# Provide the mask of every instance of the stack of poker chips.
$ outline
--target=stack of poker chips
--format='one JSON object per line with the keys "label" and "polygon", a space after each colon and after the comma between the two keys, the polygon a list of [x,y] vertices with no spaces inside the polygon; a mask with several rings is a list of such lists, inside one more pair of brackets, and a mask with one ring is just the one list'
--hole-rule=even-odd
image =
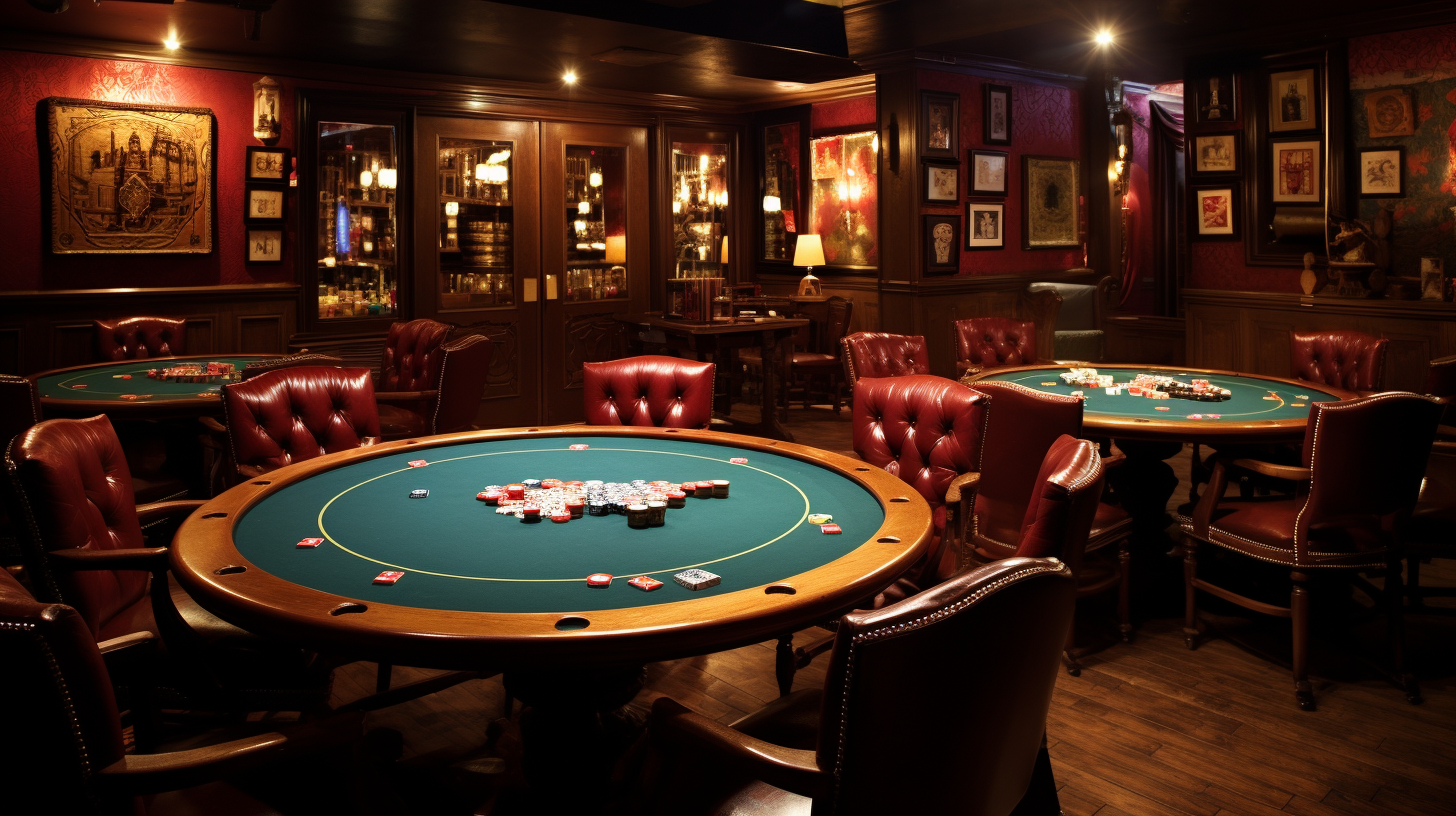
{"label": "stack of poker chips", "polygon": [[1130,394],[1156,399],[1178,398],[1209,402],[1223,401],[1231,398],[1231,390],[1214,386],[1206,379],[1195,379],[1190,382],[1184,382],[1168,376],[1140,374],[1132,382],[1128,388]]}
{"label": "stack of poker chips", "polygon": [[1074,385],[1086,387],[1111,387],[1114,379],[1111,375],[1100,375],[1096,368],[1073,368],[1059,375],[1063,382],[1069,385]]}
{"label": "stack of poker chips", "polygon": [[667,508],[684,508],[688,493],[701,498],[727,498],[730,486],[729,480],[696,481],[679,484],[661,480],[650,482],[640,479],[631,482],[563,481],[556,479],[524,479],[517,483],[485,486],[477,495],[477,499],[496,508],[497,514],[514,516],[525,523],[537,523],[544,517],[561,524],[585,516],[625,515],[632,528],[660,527],[665,524]]}
{"label": "stack of poker chips", "polygon": [[152,369],[147,372],[148,378],[166,381],[185,383],[196,383],[216,381],[236,381],[241,379],[241,373],[236,371],[233,363],[209,362],[204,364],[193,363],[158,369]]}

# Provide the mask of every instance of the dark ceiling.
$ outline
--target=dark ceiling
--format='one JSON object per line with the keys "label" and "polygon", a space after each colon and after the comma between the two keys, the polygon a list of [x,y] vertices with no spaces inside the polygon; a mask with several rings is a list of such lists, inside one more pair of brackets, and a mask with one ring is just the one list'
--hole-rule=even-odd
{"label": "dark ceiling", "polygon": [[[183,43],[179,59],[266,59],[411,72],[466,80],[489,79],[560,89],[562,73],[572,69],[581,79],[573,93],[615,89],[734,102],[769,98],[810,85],[862,75],[891,60],[915,54],[995,59],[1061,73],[1086,74],[1103,55],[1090,41],[1097,29],[1110,28],[1119,38],[1105,58],[1122,77],[1151,83],[1180,77],[1185,56],[1199,52],[1292,47],[1330,37],[1409,27],[1455,17],[1452,2],[1341,0],[1017,0],[663,0],[504,2],[473,0],[205,0],[166,2],[72,0],[63,13],[47,13],[33,6],[62,5],[64,0],[9,0],[0,45],[21,46],[54,37],[78,38],[128,57],[167,56],[158,43],[172,33]],[[257,40],[247,37],[260,18]]]}

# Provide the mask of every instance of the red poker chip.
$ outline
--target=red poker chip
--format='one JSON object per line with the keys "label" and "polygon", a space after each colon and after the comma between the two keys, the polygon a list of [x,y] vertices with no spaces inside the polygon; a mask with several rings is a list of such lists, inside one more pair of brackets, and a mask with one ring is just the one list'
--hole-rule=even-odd
{"label": "red poker chip", "polygon": [[569,450],[587,450],[590,446],[586,444],[573,444],[569,446]]}
{"label": "red poker chip", "polygon": [[317,537],[303,538],[296,544],[296,548],[315,548],[321,545],[325,539]]}
{"label": "red poker chip", "polygon": [[745,465],[748,464],[748,459],[743,457],[734,457],[729,460],[731,464]]}
{"label": "red poker chip", "polygon": [[84,389],[88,387],[87,384],[81,383],[79,384],[73,384],[71,387],[74,389]]}
{"label": "red poker chip", "polygon": [[551,520],[555,523],[568,523],[573,517],[568,513],[563,514],[555,514],[551,516]]}
{"label": "red poker chip", "polygon": [[839,524],[825,524],[820,527],[822,533],[827,534],[840,534],[842,530]]}
{"label": "red poker chip", "polygon": [[413,460],[408,462],[408,467],[415,468],[427,466],[428,464],[427,460],[421,460]]}
{"label": "red poker chip", "polygon": [[609,587],[613,579],[612,574],[600,573],[588,575],[586,580],[589,586],[594,587]]}
{"label": "red poker chip", "polygon": [[648,576],[638,576],[628,581],[629,584],[643,591],[651,591],[660,588],[664,583]]}

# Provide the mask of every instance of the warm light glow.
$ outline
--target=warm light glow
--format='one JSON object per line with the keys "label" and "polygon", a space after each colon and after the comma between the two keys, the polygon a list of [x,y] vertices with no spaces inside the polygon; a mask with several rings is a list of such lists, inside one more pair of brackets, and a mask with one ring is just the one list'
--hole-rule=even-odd
{"label": "warm light glow", "polygon": [[598,251],[603,251],[607,248],[605,242],[595,241],[590,244],[591,249]]}
{"label": "warm light glow", "polygon": [[397,169],[393,168],[386,168],[379,170],[378,179],[380,186],[386,189],[396,189],[397,185]]}
{"label": "warm light glow", "polygon": [[362,243],[362,248],[363,252],[368,253],[372,252],[374,247],[373,242],[365,239]]}
{"label": "warm light glow", "polygon": [[838,198],[842,201],[848,199],[849,193],[848,181],[841,179],[837,182],[837,192]]}
{"label": "warm light glow", "polygon": [[373,174],[368,170],[363,170],[360,175],[360,183],[361,187],[368,188],[373,186],[374,178]]}
{"label": "warm light glow", "polygon": [[164,46],[169,50],[176,50],[180,48],[180,40],[173,34],[169,34],[169,36],[163,40]]}
{"label": "warm light glow", "polygon": [[729,236],[724,236],[721,242],[721,246],[719,262],[725,264],[729,262]]}
{"label": "warm light glow", "polygon": [[587,226],[586,221],[579,219],[574,221],[574,228],[577,233],[585,233]]}
{"label": "warm light glow", "polygon": [[626,262],[626,235],[606,236],[605,247],[605,262],[613,264],[622,264]]}
{"label": "warm light glow", "polygon": [[577,80],[577,75],[572,71],[567,71],[562,76],[562,80],[566,85],[574,84]]}
{"label": "warm light glow", "polygon": [[488,164],[477,164],[475,167],[475,178],[479,181],[489,181],[490,169]]}
{"label": "warm light glow", "polygon": [[577,208],[579,214],[589,214],[591,211],[591,204],[587,201],[580,201]]}
{"label": "warm light glow", "polygon": [[602,176],[600,172],[590,172],[588,182],[591,187],[600,187],[603,182]]}
{"label": "warm light glow", "polygon": [[872,151],[877,154],[879,150],[879,138],[877,132],[872,139]]}
{"label": "warm light glow", "polygon": [[1110,30],[1104,29],[1098,32],[1095,36],[1095,42],[1100,46],[1107,46],[1113,43],[1114,39],[1113,35]]}
{"label": "warm light glow", "polygon": [[717,202],[719,206],[727,206],[728,202],[728,192],[725,190],[718,194],[718,200]]}
{"label": "warm light glow", "polygon": [[825,257],[823,251],[821,237],[816,234],[805,234],[799,236],[796,244],[793,262],[793,266],[821,266],[825,264]]}
{"label": "warm light glow", "polygon": [[1119,174],[1117,168],[1117,162],[1114,162],[1109,165],[1108,177],[1110,182],[1117,182],[1119,178]]}
{"label": "warm light glow", "polygon": [[673,199],[672,204],[673,214],[681,214],[682,203],[679,199]]}
{"label": "warm light glow", "polygon": [[1118,155],[1120,159],[1125,159],[1127,155],[1128,150],[1127,145],[1121,143],[1118,147]]}
{"label": "warm light glow", "polygon": [[454,201],[450,201],[445,203],[444,211],[446,215],[451,217],[458,216],[459,212],[459,203]]}
{"label": "warm light glow", "polygon": [[782,208],[781,205],[781,199],[779,196],[765,195],[763,199],[763,212],[780,212]]}
{"label": "warm light glow", "polygon": [[709,156],[706,154],[701,154],[699,158],[699,173],[706,173],[709,165]]}

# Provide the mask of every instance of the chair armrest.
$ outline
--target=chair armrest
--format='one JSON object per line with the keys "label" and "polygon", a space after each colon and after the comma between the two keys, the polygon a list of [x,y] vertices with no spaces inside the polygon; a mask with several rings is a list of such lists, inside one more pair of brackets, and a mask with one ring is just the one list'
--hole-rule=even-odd
{"label": "chair armrest", "polygon": [[958,475],[948,486],[945,499],[945,524],[939,547],[927,557],[925,575],[934,576],[947,548],[954,554],[957,569],[965,568],[969,562],[964,550],[965,528],[972,513],[980,475],[977,471]]}
{"label": "chair armrest", "polygon": [[823,796],[832,790],[834,778],[817,767],[815,751],[785,748],[750,736],[691,711],[675,701],[664,697],[654,702],[648,728],[654,740],[677,749],[685,749],[711,754],[713,759],[777,787],[805,796]]}
{"label": "chair armrest", "polygon": [[[945,500],[949,504],[964,504],[967,498],[973,500],[975,489],[978,485],[980,477],[979,471],[961,474],[951,481],[947,488]],[[963,493],[970,494],[963,497]]]}
{"label": "chair armrest", "polygon": [[419,391],[403,391],[375,392],[376,401],[382,403],[401,403],[425,401],[435,399],[438,395],[438,389]]}
{"label": "chair armrest", "polygon": [[220,779],[282,757],[346,743],[360,735],[364,713],[354,713],[299,726],[284,732],[270,732],[194,749],[156,754],[130,754],[101,770],[92,780],[102,792],[114,795],[141,795],[191,787]]}
{"label": "chair armrest", "polygon": [[148,645],[154,645],[157,637],[149,631],[138,631],[96,643],[98,650],[103,657],[116,653],[121,653],[126,650],[131,650]]}
{"label": "chair armrest", "polygon": [[226,435],[226,426],[215,418],[211,416],[203,416],[198,419],[204,429],[214,434],[221,435]]}
{"label": "chair armrest", "polygon": [[819,637],[803,646],[794,649],[794,662],[796,669],[806,668],[812,661],[817,656],[831,650],[835,640],[835,636],[832,634]]}
{"label": "chair armrest", "polygon": [[1116,445],[1116,441],[1108,439],[1109,452],[1100,458],[1104,468],[1109,469],[1119,467],[1124,464],[1127,458],[1126,454]]}
{"label": "chair armrest", "polygon": [[1273,478],[1295,481],[1309,481],[1312,477],[1312,471],[1308,468],[1275,464],[1252,459],[1239,458],[1232,461],[1231,466]]}
{"label": "chair armrest", "polygon": [[109,550],[66,549],[50,551],[47,555],[49,565],[53,568],[72,571],[101,570],[133,570],[162,571],[168,568],[168,547],[152,547]]}
{"label": "chair armrest", "polygon": [[143,526],[162,520],[188,516],[207,502],[204,500],[178,500],[174,501],[159,502],[137,506],[136,510],[139,522]]}

